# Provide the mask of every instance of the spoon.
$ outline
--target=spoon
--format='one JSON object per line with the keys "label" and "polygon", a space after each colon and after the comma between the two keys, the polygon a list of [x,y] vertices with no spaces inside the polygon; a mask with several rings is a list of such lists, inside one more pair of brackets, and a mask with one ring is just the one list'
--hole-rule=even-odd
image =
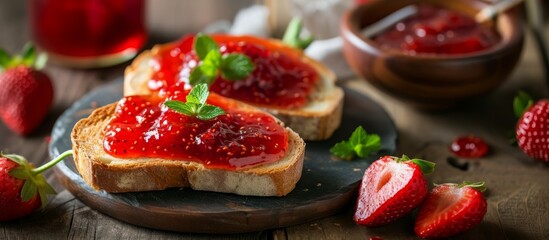
{"label": "spoon", "polygon": [[538,46],[545,74],[547,86],[549,87],[549,51],[547,45],[547,39],[544,33],[542,10],[538,0],[526,0],[526,5],[527,19],[534,36],[536,42]]}
{"label": "spoon", "polygon": [[493,19],[498,13],[503,12],[515,6],[524,1],[525,0],[501,0],[503,1],[498,1],[497,3],[484,8],[475,15],[475,20],[480,23]]}

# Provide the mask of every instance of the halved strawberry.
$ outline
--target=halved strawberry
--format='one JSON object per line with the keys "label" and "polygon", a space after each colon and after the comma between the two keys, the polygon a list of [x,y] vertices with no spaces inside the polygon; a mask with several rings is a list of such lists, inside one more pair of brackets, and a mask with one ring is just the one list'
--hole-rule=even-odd
{"label": "halved strawberry", "polygon": [[453,236],[468,230],[477,225],[481,222],[487,210],[487,203],[482,191],[485,191],[484,182],[471,183],[469,182],[464,182],[461,184],[447,183],[436,186],[429,194],[421,206],[415,224],[415,232],[417,236],[424,238],[443,238]]}
{"label": "halved strawberry", "polygon": [[421,203],[428,191],[427,182],[423,175],[433,171],[434,167],[434,163],[418,159],[409,159],[406,155],[401,158],[389,156],[385,156],[372,163],[365,172],[361,184],[354,219],[358,224],[369,226],[377,226],[389,223],[405,215]]}

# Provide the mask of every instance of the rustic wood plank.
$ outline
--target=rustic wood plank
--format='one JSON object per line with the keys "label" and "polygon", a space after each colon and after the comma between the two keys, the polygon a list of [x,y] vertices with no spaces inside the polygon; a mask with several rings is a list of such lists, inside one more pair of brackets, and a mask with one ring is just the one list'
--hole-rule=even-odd
{"label": "rustic wood plank", "polygon": [[[517,149],[507,146],[508,132],[512,130],[515,121],[510,107],[513,96],[518,89],[525,89],[537,97],[549,96],[549,91],[542,80],[543,73],[531,36],[527,34],[525,50],[520,62],[510,79],[492,94],[462,104],[451,110],[437,113],[417,111],[356,79],[348,83],[376,100],[389,112],[399,129],[400,138],[399,153],[412,153],[439,163],[437,172],[429,178],[437,182],[470,179],[486,179],[489,189],[488,193],[489,210],[481,225],[454,239],[549,239],[549,207],[547,202],[549,198],[547,166],[530,160]],[[287,228],[255,233],[231,235],[213,235],[165,232],[138,227],[113,219],[89,208],[64,189],[50,173],[46,172],[47,178],[59,192],[50,202],[46,208],[24,219],[0,224],[0,239],[104,239],[120,238],[153,239],[356,239],[368,239],[373,236],[380,236],[384,239],[415,239],[412,228],[414,217],[410,215],[392,224],[377,228],[368,228],[356,225],[352,220],[352,206],[331,217]],[[53,79],[56,93],[53,106],[44,123],[37,132],[27,137],[20,137],[10,132],[4,125],[0,123],[0,150],[22,154],[28,157],[30,161],[39,164],[49,159],[47,152],[47,138],[56,119],[65,109],[91,89],[111,81],[122,74],[124,64],[105,69],[82,70],[68,69],[50,63],[46,69]],[[184,4],[175,2],[176,8],[166,0],[155,4],[150,11],[154,11],[150,29],[160,34],[152,35],[150,43],[172,39],[190,30],[196,30],[212,20],[211,15],[187,21],[189,16],[185,14],[176,15],[180,20],[173,21],[165,9],[175,12],[191,10]],[[24,1],[0,1],[0,46],[10,52],[18,51],[30,37]],[[448,155],[447,146],[457,135],[475,134],[488,141],[494,151],[488,157],[472,162],[468,171],[462,171],[449,166],[446,161]],[[242,1],[228,11],[208,1],[200,4],[206,9],[213,9],[229,21],[237,9],[252,1]]]}

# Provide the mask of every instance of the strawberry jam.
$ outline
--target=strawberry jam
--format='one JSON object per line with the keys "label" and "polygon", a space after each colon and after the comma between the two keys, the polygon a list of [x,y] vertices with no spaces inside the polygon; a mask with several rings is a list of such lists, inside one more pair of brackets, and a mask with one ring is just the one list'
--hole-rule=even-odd
{"label": "strawberry jam", "polygon": [[[302,53],[292,48],[276,44],[264,39],[246,36],[237,37],[237,36],[215,35],[211,37],[218,43],[222,54],[239,53],[247,55],[255,65],[254,71],[244,80],[230,81],[218,76],[209,90],[224,96],[257,105],[288,109],[300,107],[307,103],[308,97],[319,77],[315,69],[302,60]],[[173,44],[169,48],[158,51],[151,62],[153,69],[153,75],[148,85],[151,91],[169,92],[171,87],[178,82],[188,83],[191,70],[200,63],[193,49],[194,36],[188,36]]]}
{"label": "strawberry jam", "polygon": [[417,13],[397,23],[373,39],[384,48],[398,49],[410,54],[423,53],[448,54],[464,54],[484,50],[498,43],[500,38],[496,31],[478,23],[470,17],[448,9],[444,9],[428,5],[419,5]]}
{"label": "strawberry jam", "polygon": [[[206,103],[220,107],[227,113],[210,120],[201,120],[178,113],[163,105],[165,100],[154,95],[147,96],[137,96],[125,97],[119,102],[115,111],[115,116],[105,130],[104,149],[109,155],[126,159],[145,157],[169,159],[183,159],[203,163],[207,168],[234,169],[250,167],[260,164],[274,162],[285,156],[288,148],[288,135],[283,127],[278,124],[270,115],[258,112],[253,113],[238,111],[233,104],[212,93]],[[188,91],[174,91],[167,100],[178,100],[184,102]]]}
{"label": "strawberry jam", "polygon": [[456,156],[466,158],[479,158],[484,156],[489,152],[489,148],[485,141],[479,137],[473,136],[463,136],[455,139],[451,144],[450,149]]}

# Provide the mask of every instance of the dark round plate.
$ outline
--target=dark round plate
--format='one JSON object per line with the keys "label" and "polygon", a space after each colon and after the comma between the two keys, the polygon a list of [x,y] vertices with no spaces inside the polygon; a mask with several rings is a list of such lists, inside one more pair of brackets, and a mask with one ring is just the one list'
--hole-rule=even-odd
{"label": "dark round plate", "polygon": [[[345,89],[346,96],[344,106],[343,120],[341,126],[329,140],[317,142],[307,142],[303,172],[302,176],[295,189],[285,197],[252,197],[229,194],[199,191],[187,189],[171,189],[159,191],[132,193],[111,194],[104,191],[95,191],[86,184],[77,171],[72,158],[59,163],[55,169],[56,175],[66,188],[87,205],[103,213],[123,221],[150,228],[186,232],[227,233],[248,232],[290,226],[327,216],[335,213],[347,204],[354,203],[359,182],[366,168],[381,155],[393,154],[396,148],[397,132],[394,124],[386,112],[368,97],[350,89]],[[55,124],[49,149],[51,157],[57,156],[62,152],[72,148],[70,137],[71,130],[78,120],[88,116],[93,109],[119,100],[122,96],[122,81],[118,80],[94,90],[75,103],[61,115]],[[348,138],[354,129],[361,124],[368,133],[378,133],[382,139],[382,149],[378,154],[362,159],[352,161],[332,160],[328,149],[337,142]]]}

